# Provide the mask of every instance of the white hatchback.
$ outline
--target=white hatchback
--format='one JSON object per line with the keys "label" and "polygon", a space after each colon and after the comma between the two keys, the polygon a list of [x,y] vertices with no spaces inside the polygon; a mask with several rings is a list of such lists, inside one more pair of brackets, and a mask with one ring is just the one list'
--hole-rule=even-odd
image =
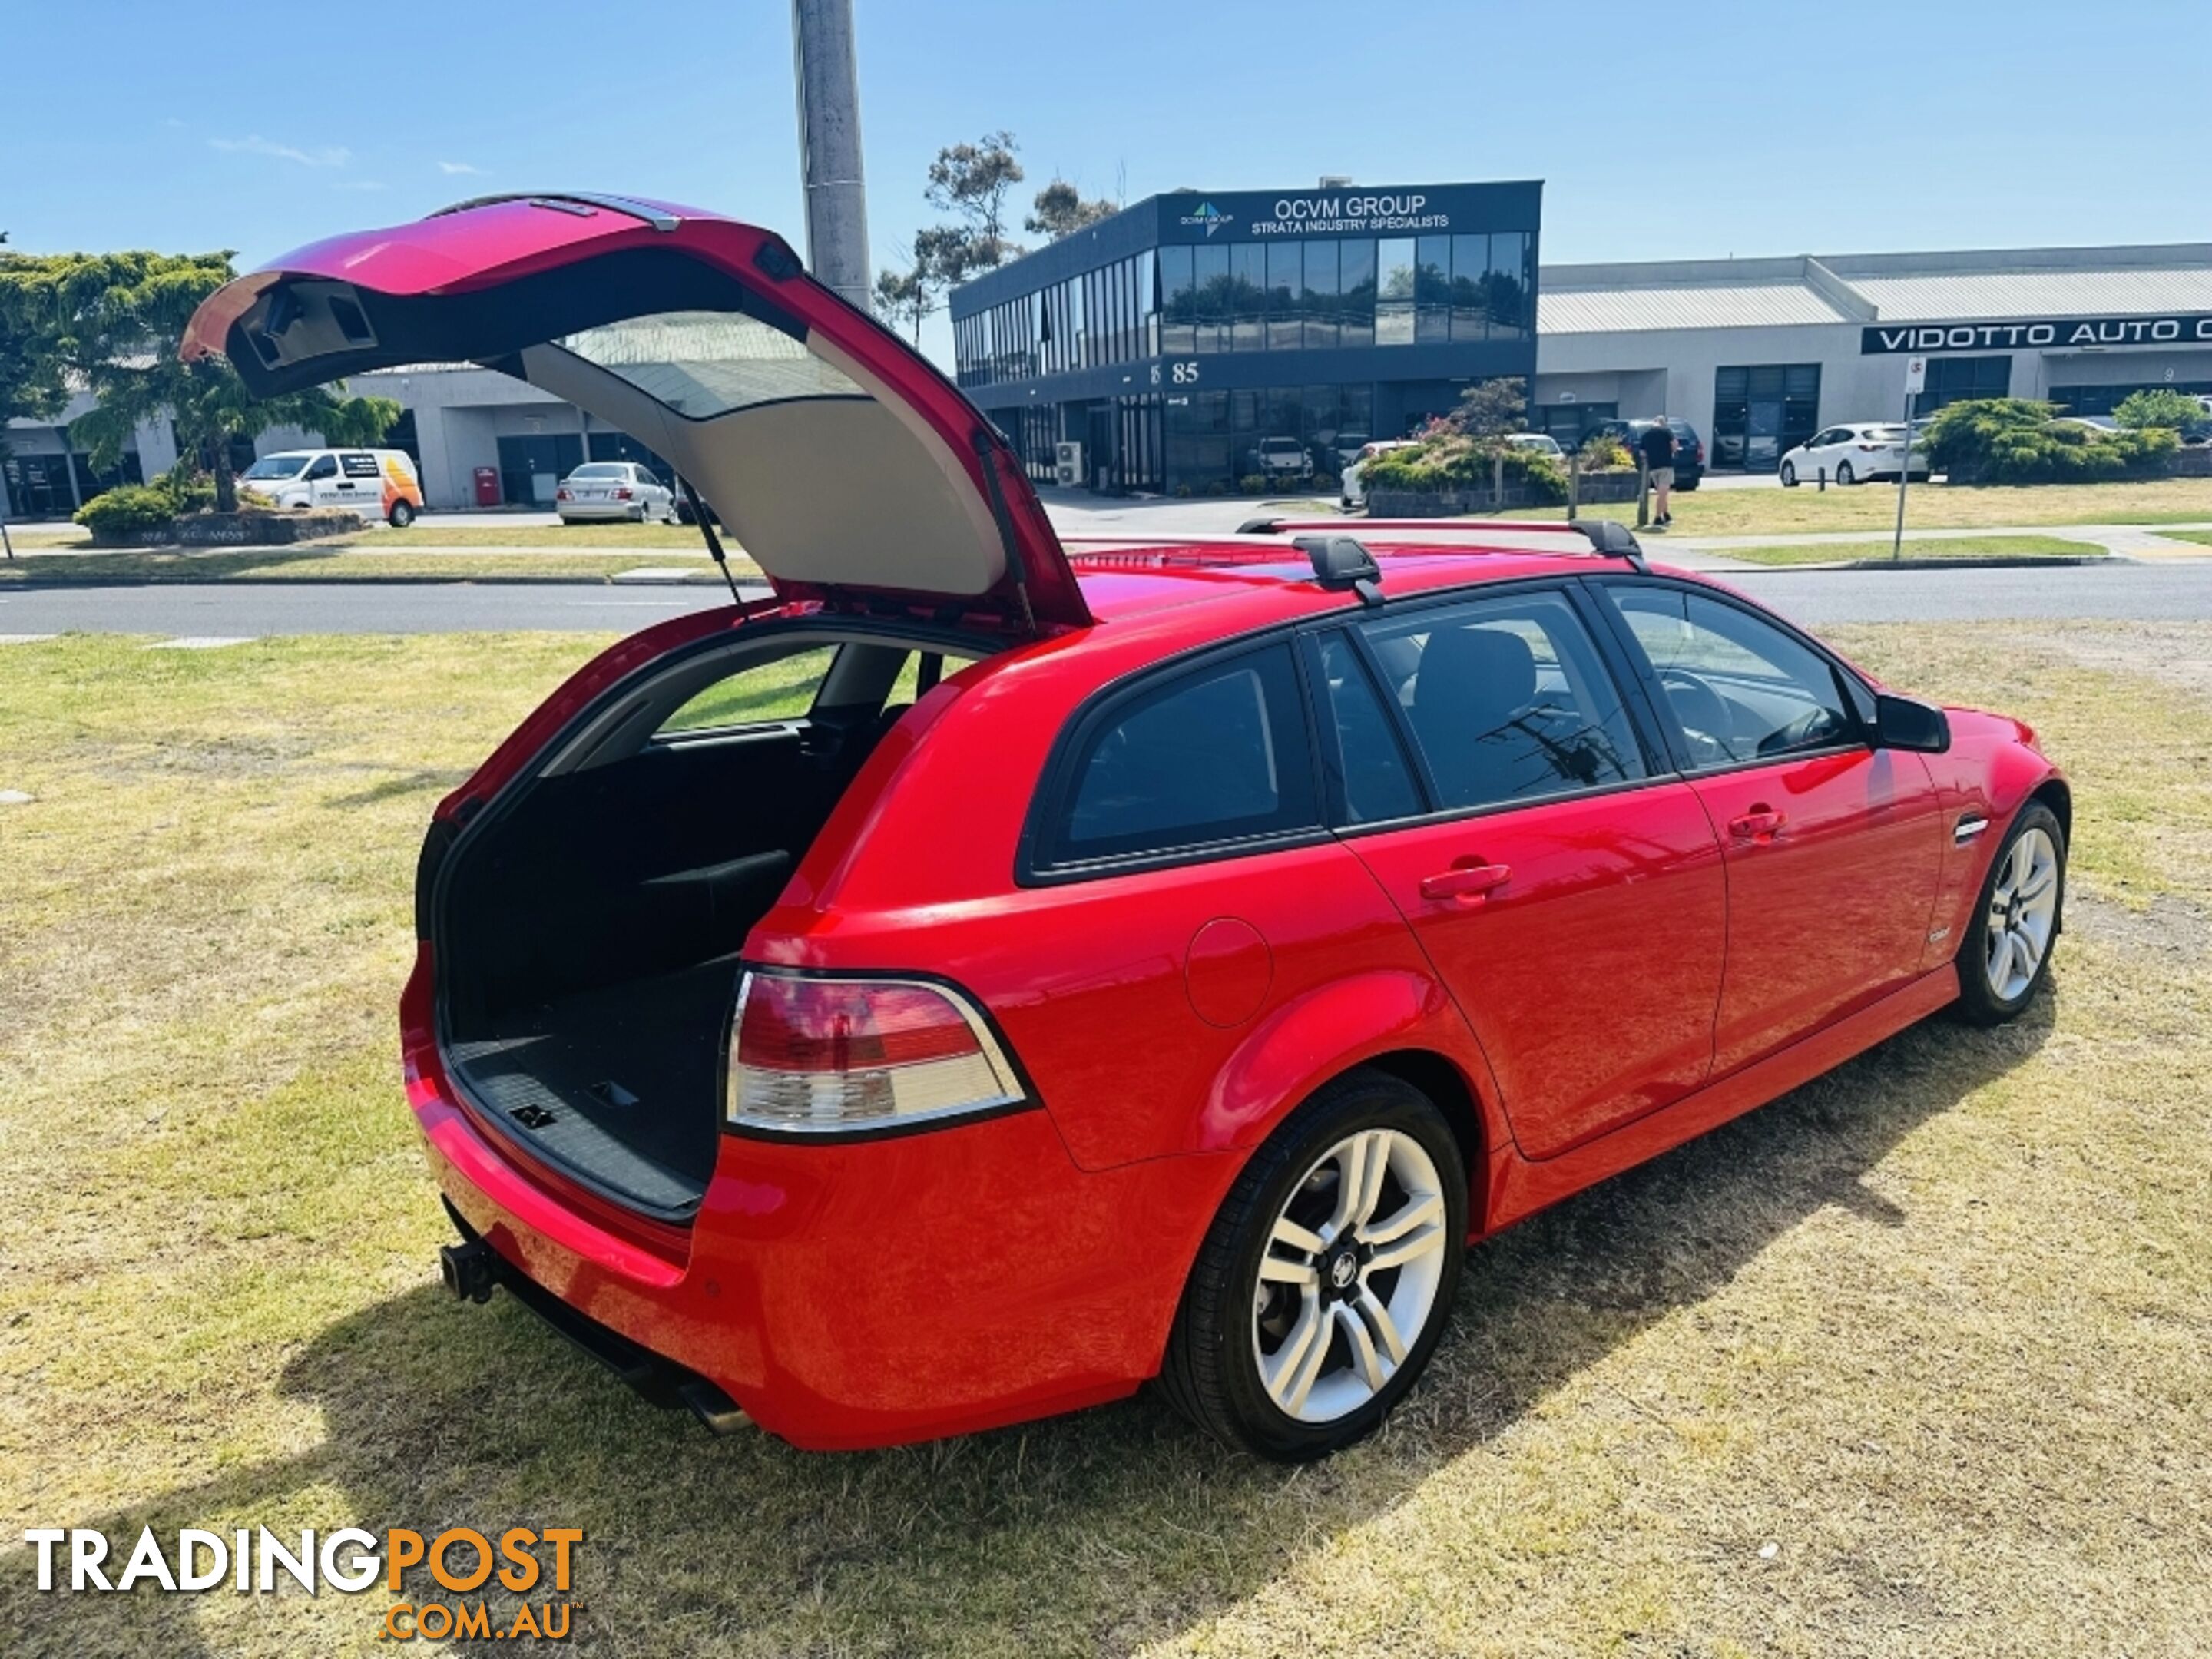
{"label": "white hatchback", "polygon": [[649,466],[632,462],[601,462],[583,464],[570,472],[556,489],[555,507],[562,523],[613,520],[678,522],[675,492],[661,483]]}
{"label": "white hatchback", "polygon": [[[1901,422],[1838,424],[1823,429],[1802,444],[1784,453],[1778,464],[1779,482],[1787,488],[1822,477],[1844,486],[1884,477],[1894,479],[1904,466],[1908,429]],[[1916,452],[1911,456],[1910,471],[1913,478],[1926,479],[1929,470],[1926,454]]]}

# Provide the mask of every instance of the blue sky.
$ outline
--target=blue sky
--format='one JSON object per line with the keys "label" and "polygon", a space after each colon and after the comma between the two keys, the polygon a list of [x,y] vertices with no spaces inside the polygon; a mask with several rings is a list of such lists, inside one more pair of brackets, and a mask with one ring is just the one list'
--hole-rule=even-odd
{"label": "blue sky", "polygon": [[[2104,7],[1960,0],[1668,3],[1345,3],[855,0],[873,254],[884,264],[929,216],[920,188],[935,148],[1001,125],[1016,132],[1032,191],[1059,171],[1091,195],[1304,185],[1328,172],[1369,184],[1542,178],[1547,261],[2212,239],[2212,194],[2201,106],[2203,67],[2212,61],[2212,3],[2198,0]],[[561,186],[647,194],[716,209],[801,236],[788,5],[782,0],[627,0],[627,4],[389,0],[340,8],[237,6],[227,36],[221,9],[150,0],[24,6],[11,21],[0,115],[0,223],[16,248],[234,248],[248,265],[333,231],[406,219],[472,193]]]}

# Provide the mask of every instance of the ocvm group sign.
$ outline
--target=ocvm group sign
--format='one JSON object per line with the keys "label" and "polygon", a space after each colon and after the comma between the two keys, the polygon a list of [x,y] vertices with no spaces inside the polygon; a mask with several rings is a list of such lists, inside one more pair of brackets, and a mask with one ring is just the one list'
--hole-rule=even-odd
{"label": "ocvm group sign", "polygon": [[2154,317],[2118,317],[1978,323],[1914,324],[1863,328],[1862,355],[1922,354],[2032,348],[2071,348],[2166,344],[2212,344],[2212,314]]}

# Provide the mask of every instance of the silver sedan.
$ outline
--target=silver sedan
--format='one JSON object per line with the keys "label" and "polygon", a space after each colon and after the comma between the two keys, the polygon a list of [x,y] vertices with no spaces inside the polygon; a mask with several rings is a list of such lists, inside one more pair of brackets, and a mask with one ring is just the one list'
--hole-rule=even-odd
{"label": "silver sedan", "polygon": [[678,522],[675,495],[646,465],[629,462],[603,462],[582,464],[560,482],[556,495],[555,507],[562,524],[615,520]]}

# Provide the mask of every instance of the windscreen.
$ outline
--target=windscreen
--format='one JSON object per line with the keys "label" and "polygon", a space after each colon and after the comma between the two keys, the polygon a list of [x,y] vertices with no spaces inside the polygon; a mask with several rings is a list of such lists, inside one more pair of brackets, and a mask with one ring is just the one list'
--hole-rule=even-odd
{"label": "windscreen", "polygon": [[258,460],[240,476],[246,482],[283,480],[296,477],[311,458],[303,453],[266,456]]}

